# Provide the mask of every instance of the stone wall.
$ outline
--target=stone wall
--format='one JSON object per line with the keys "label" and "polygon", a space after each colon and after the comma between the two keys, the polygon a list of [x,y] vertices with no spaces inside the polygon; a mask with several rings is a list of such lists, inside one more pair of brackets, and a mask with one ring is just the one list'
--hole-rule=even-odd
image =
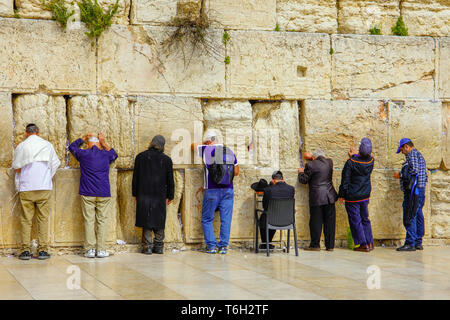
{"label": "stone wall", "polygon": [[[18,247],[20,204],[15,193],[11,166],[14,148],[24,139],[24,126],[30,122],[38,123],[43,137],[52,142],[62,163],[54,179],[50,236],[52,247],[82,246],[83,226],[78,193],[79,165],[67,150],[68,144],[89,131],[102,131],[120,156],[111,167],[112,203],[107,242],[112,246],[118,238],[130,244],[140,243],[141,229],[134,227],[135,204],[131,194],[132,171],[135,156],[146,148],[155,133],[166,136],[166,153],[172,157],[175,169],[176,198],[167,210],[166,241],[178,246],[202,243],[201,213],[203,171],[199,158],[190,151],[190,143],[200,141],[205,129],[213,128],[220,131],[224,140],[237,154],[241,172],[235,181],[235,200],[231,236],[232,242],[250,241],[254,238],[253,195],[250,184],[261,178],[269,179],[273,169],[282,169],[289,183],[296,187],[296,222],[300,241],[309,239],[308,187],[297,183],[300,150],[312,152],[319,147],[334,160],[334,185],[338,189],[349,146],[358,146],[361,137],[370,137],[374,145],[375,168],[372,178],[370,209],[374,235],[377,240],[400,240],[405,234],[401,219],[401,191],[392,174],[401,167],[404,157],[395,153],[399,138],[410,137],[426,159],[429,175],[424,211],[426,222],[426,241],[445,243],[450,239],[449,186],[450,66],[450,3],[446,0],[379,0],[361,1],[339,0],[122,0],[112,25],[95,41],[88,39],[84,25],[63,31],[37,0],[0,0],[0,248]],[[182,39],[171,46],[166,45],[176,29],[176,18],[199,17],[202,3],[212,25],[205,32],[205,46]],[[346,239],[348,223],[344,207],[337,203],[336,239]],[[391,28],[402,14],[410,36],[404,37],[392,36]],[[369,29],[378,25],[383,35],[370,35]],[[107,7],[115,1],[105,0],[101,4]],[[214,223],[218,233],[218,215]]]}

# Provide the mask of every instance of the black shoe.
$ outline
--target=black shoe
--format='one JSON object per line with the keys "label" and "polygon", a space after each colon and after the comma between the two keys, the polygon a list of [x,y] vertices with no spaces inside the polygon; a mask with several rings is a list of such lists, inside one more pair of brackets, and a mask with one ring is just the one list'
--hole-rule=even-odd
{"label": "black shoe", "polygon": [[414,247],[408,244],[406,244],[396,249],[398,251],[416,251],[416,247]]}
{"label": "black shoe", "polygon": [[[267,249],[265,242],[264,244],[260,244],[259,247],[260,250],[266,250],[266,247]],[[269,250],[271,250],[275,249],[275,246],[271,244],[269,244]]]}
{"label": "black shoe", "polygon": [[151,255],[152,253],[152,248],[150,247],[145,247],[147,248],[143,248],[142,251],[143,254]]}
{"label": "black shoe", "polygon": [[422,245],[416,245],[415,249],[416,247],[416,250],[424,250],[424,249]]}
{"label": "black shoe", "polygon": [[40,251],[38,255],[38,259],[41,260],[49,259],[50,257],[50,255],[45,251]]}
{"label": "black shoe", "polygon": [[19,259],[24,260],[29,260],[31,259],[31,255],[29,251],[24,251],[19,255]]}
{"label": "black shoe", "polygon": [[153,253],[158,254],[163,254],[163,247],[159,246],[157,246],[153,248]]}

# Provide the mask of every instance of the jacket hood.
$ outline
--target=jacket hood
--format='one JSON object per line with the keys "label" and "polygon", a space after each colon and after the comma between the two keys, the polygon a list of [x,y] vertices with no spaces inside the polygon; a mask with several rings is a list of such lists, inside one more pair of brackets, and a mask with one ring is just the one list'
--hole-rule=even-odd
{"label": "jacket hood", "polygon": [[365,176],[363,175],[368,175],[372,172],[374,165],[374,158],[370,156],[370,159],[365,159],[358,157],[353,156],[353,157],[348,160],[352,161],[354,170],[360,175]]}

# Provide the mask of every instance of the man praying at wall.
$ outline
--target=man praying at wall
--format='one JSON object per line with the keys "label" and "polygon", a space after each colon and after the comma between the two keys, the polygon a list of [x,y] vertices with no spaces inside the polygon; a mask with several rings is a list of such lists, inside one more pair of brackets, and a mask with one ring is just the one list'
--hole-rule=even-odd
{"label": "man praying at wall", "polygon": [[53,187],[52,179],[60,163],[52,144],[40,137],[39,129],[36,125],[31,123],[26,126],[26,139],[18,145],[14,152],[14,158],[12,166],[16,173],[16,189],[18,190],[21,204],[23,210],[20,217],[21,231],[21,252],[19,259],[28,261],[31,257],[31,248],[30,239],[32,223],[33,218],[36,212],[37,217],[39,246],[38,249],[38,259],[46,259],[50,258],[48,252],[48,220],[50,213],[51,207],[50,203],[51,191]]}
{"label": "man praying at wall", "polygon": [[325,153],[321,150],[316,150],[313,155],[307,153],[303,154],[306,160],[313,160],[306,164],[305,168],[299,168],[298,173],[298,179],[300,183],[309,184],[309,195],[310,217],[309,223],[311,240],[310,246],[305,248],[305,250],[316,251],[320,251],[320,239],[323,225],[325,240],[325,246],[327,251],[333,251],[335,242],[335,222],[336,218],[335,203],[337,199],[337,193],[332,183],[333,169],[333,160],[325,157]]}
{"label": "man praying at wall", "polygon": [[[85,257],[92,258],[96,256],[99,258],[109,257],[109,253],[106,250],[106,237],[107,225],[111,200],[109,173],[109,167],[118,157],[115,151],[106,142],[103,134],[99,132],[98,137],[93,133],[89,133],[70,144],[69,150],[80,163],[80,169],[81,173],[79,191],[81,198],[82,212],[84,220],[85,234],[85,242],[84,247],[85,253]],[[87,143],[87,149],[81,149],[80,147],[83,143]]]}
{"label": "man praying at wall", "polygon": [[136,201],[136,227],[142,228],[142,238],[143,246],[142,253],[147,254],[163,254],[165,225],[166,221],[166,209],[167,205],[171,204],[174,198],[174,190],[173,163],[170,157],[164,153],[165,139],[162,135],[156,135],[152,140],[150,144],[149,149],[140,153],[136,156],[133,174],[132,185],[132,194]]}

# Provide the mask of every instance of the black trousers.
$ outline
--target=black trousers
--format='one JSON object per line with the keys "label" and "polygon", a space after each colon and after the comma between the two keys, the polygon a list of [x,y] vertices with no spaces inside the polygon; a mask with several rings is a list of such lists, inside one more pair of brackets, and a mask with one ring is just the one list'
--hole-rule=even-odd
{"label": "black trousers", "polygon": [[[163,241],[165,236],[164,231],[164,229],[147,229],[143,228],[142,239],[143,245],[149,247],[153,248],[154,247],[163,247]],[[154,234],[154,238],[152,238],[152,233]]]}
{"label": "black trousers", "polygon": [[329,205],[314,206],[310,207],[310,223],[309,221],[311,240],[310,247],[320,247],[320,239],[322,231],[322,224],[325,238],[325,245],[328,250],[334,248],[335,240],[335,229],[336,217],[335,204],[327,204]]}
{"label": "black trousers", "polygon": [[[262,213],[259,219],[259,223],[261,239],[261,243],[266,243],[266,213]],[[269,229],[269,242],[272,242],[272,240],[276,231],[277,230]]]}

